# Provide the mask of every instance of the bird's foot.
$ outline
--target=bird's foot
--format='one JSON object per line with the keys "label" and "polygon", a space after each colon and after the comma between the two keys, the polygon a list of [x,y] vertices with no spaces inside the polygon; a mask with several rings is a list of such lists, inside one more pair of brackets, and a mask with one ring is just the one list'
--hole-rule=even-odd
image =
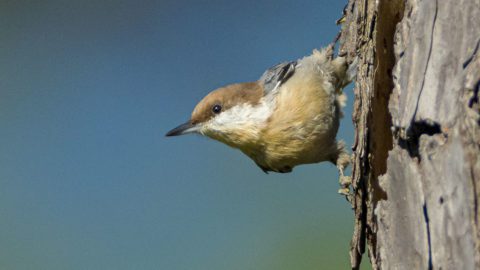
{"label": "bird's foot", "polygon": [[348,188],[340,188],[338,191],[338,193],[345,196],[349,196],[350,192],[350,189]]}
{"label": "bird's foot", "polygon": [[351,195],[351,191],[350,187],[352,183],[352,179],[351,176],[348,176],[344,175],[343,165],[338,167],[339,173],[339,180],[340,188],[338,191],[339,194],[343,195],[350,201],[349,199]]}
{"label": "bird's foot", "polygon": [[338,193],[345,196],[349,196],[350,194],[350,186],[352,181],[350,176],[346,176],[342,174],[344,173],[342,172],[339,178],[339,183],[341,187],[338,191]]}
{"label": "bird's foot", "polygon": [[339,182],[342,187],[346,187],[347,188],[351,185],[352,181],[350,176],[341,175],[339,179]]}
{"label": "bird's foot", "polygon": [[352,193],[350,187],[352,183],[352,179],[350,176],[346,176],[344,173],[345,168],[350,164],[351,160],[352,157],[345,151],[345,147],[344,142],[340,141],[341,142],[337,142],[338,153],[336,157],[332,160],[332,163],[336,164],[336,166],[339,172],[339,179],[338,179],[340,186],[340,190],[339,188],[338,193],[344,195],[347,199],[349,202],[352,195]]}

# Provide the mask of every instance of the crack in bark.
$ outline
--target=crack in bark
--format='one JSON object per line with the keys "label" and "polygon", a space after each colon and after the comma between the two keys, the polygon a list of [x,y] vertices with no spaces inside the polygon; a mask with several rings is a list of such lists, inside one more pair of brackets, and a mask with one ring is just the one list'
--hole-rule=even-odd
{"label": "crack in bark", "polygon": [[423,207],[423,212],[425,220],[426,226],[427,237],[428,243],[428,269],[431,270],[433,269],[432,255],[431,236],[429,223],[429,219],[427,206],[426,202],[424,202]]}
{"label": "crack in bark", "polygon": [[[411,121],[414,122],[416,117],[420,100],[424,87],[426,75],[430,61],[433,48],[433,40],[435,27],[437,19],[438,11],[438,0],[435,0],[435,10],[433,20],[431,33],[430,44],[428,52],[427,59],[425,66],[425,69],[423,74],[423,78],[415,107],[415,109]],[[408,129],[407,132],[408,134]]]}
{"label": "crack in bark", "polygon": [[472,181],[473,190],[474,212],[474,219],[475,225],[478,225],[478,199],[476,195],[477,193],[477,185],[475,179],[475,175],[473,171],[473,168],[471,168],[470,171],[470,173]]}
{"label": "crack in bark", "polygon": [[473,94],[468,103],[469,108],[473,108],[473,106],[474,104],[479,102],[478,93],[479,95],[480,85],[480,80],[478,81],[477,81],[475,85],[473,90]]}
{"label": "crack in bark", "polygon": [[462,66],[464,70],[471,62],[475,57],[479,49],[480,45],[480,40],[479,38],[474,49],[470,57],[469,56],[465,62],[464,62]]}

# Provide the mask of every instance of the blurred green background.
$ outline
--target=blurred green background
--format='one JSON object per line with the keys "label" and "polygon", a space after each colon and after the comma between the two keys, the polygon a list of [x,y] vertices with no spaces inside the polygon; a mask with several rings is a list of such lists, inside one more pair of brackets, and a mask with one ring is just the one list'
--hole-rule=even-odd
{"label": "blurred green background", "polygon": [[[282,61],[297,59],[330,42],[339,29],[334,22],[341,16],[344,3],[339,1],[12,1],[1,0],[0,8],[0,269],[185,269],[231,270],[260,269],[265,270],[348,269],[348,248],[353,226],[352,212],[344,198],[338,195],[337,171],[331,163],[297,167],[292,174],[265,174],[250,160],[238,151],[199,136],[164,138],[165,132],[188,119],[193,106],[210,90],[229,83],[255,80],[269,67]],[[353,134],[351,122],[352,92],[348,87],[349,102],[339,136],[351,145]]]}

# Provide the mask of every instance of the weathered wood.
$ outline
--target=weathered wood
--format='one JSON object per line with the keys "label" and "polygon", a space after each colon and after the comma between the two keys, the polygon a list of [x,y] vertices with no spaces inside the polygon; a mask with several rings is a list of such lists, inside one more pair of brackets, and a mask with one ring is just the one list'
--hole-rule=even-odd
{"label": "weathered wood", "polygon": [[480,227],[478,223],[478,206],[480,178],[480,120],[479,107],[480,67],[480,0],[466,0],[441,2],[437,0],[384,1],[351,0],[347,7],[347,16],[342,31],[340,53],[347,55],[350,61],[358,57],[358,65],[353,118],[355,130],[352,176],[354,193],[351,199],[355,214],[355,226],[351,246],[351,261],[353,269],[358,269],[366,244],[373,269],[480,269]]}

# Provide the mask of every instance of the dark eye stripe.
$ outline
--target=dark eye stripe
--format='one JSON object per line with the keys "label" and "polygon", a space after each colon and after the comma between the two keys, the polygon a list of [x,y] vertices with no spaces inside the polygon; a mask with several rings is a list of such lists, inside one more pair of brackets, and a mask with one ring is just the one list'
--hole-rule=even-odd
{"label": "dark eye stripe", "polygon": [[221,105],[216,104],[216,106],[215,104],[212,108],[212,111],[216,114],[220,113],[222,109]]}

